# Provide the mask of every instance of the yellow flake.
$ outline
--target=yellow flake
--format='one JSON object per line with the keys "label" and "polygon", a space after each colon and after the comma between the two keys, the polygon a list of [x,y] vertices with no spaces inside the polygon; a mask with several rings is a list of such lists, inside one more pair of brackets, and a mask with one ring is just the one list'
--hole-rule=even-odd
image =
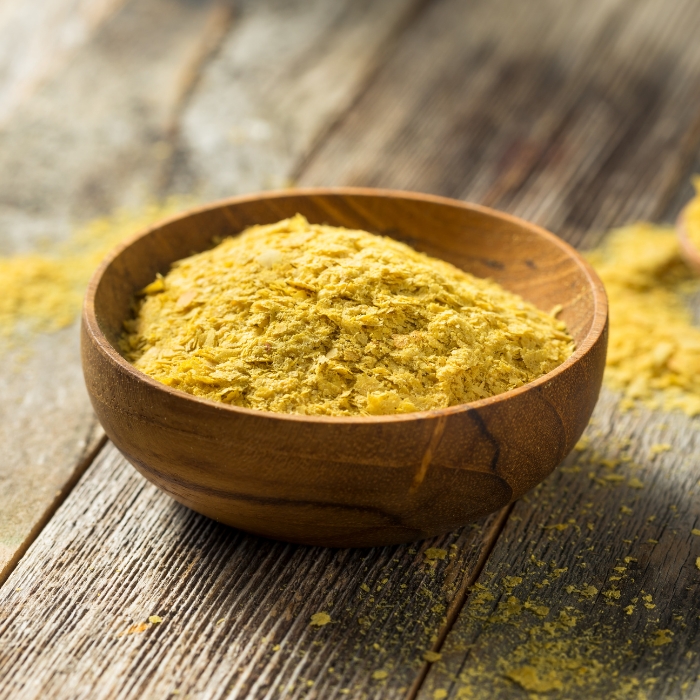
{"label": "yellow flake", "polygon": [[589,584],[577,592],[584,598],[591,598],[597,595],[599,591],[594,585]]}
{"label": "yellow flake", "polygon": [[442,658],[442,654],[432,651],[427,651],[423,654],[423,658],[426,662],[433,663],[438,661]]}
{"label": "yellow flake", "polygon": [[153,624],[158,624],[162,622],[163,620],[160,616],[154,615],[150,616],[149,615],[148,621]]}
{"label": "yellow flake", "polygon": [[700,536],[700,529],[694,528],[691,530],[691,534],[696,536]]}
{"label": "yellow flake", "polygon": [[389,675],[387,671],[383,670],[377,670],[372,673],[372,678],[375,680],[382,680],[386,679]]}
{"label": "yellow flake", "polygon": [[633,512],[632,508],[628,507],[629,506],[622,505],[620,508],[620,512],[625,515],[631,515]]}
{"label": "yellow flake", "polygon": [[118,635],[120,637],[127,635],[139,634],[144,632],[149,629],[150,625],[146,622],[139,622],[141,623],[136,623],[130,626],[127,630],[123,632]]}
{"label": "yellow flake", "polygon": [[403,413],[462,404],[514,389],[554,369],[573,352],[573,342],[561,322],[489,280],[474,277],[445,262],[424,255],[395,240],[364,232],[311,224],[300,215],[272,225],[255,226],[205,252],[177,261],[161,281],[155,280],[136,301],[137,317],[126,322],[120,350],[137,368],[169,386],[205,398],[254,409],[291,413],[334,415],[371,415]]}
{"label": "yellow flake", "polygon": [[556,690],[563,690],[563,685],[556,672],[552,671],[545,675],[540,675],[534,666],[526,665],[519,668],[513,669],[506,673],[506,677],[518,684],[525,690],[532,693],[547,693]]}
{"label": "yellow flake", "polygon": [[672,449],[671,445],[667,443],[656,443],[651,446],[650,450],[650,454],[653,456],[668,451]]}
{"label": "yellow flake", "polygon": [[632,477],[627,483],[627,485],[632,488],[639,489],[643,489],[645,485],[642,481],[635,477]]}
{"label": "yellow flake", "polygon": [[310,625],[320,627],[330,623],[331,619],[330,615],[326,612],[318,612],[311,615]]}
{"label": "yellow flake", "polygon": [[439,548],[427,548],[424,553],[424,558],[426,562],[434,562],[437,560],[444,560],[447,555],[447,550]]}
{"label": "yellow flake", "polygon": [[547,606],[535,604],[528,601],[523,604],[524,608],[529,610],[538,616],[542,617],[546,617],[549,613],[550,609]]}

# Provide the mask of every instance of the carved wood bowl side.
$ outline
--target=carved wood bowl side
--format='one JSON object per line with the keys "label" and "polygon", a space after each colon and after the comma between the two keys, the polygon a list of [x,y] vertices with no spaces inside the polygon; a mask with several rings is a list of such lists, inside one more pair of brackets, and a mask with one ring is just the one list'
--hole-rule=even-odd
{"label": "carved wood bowl side", "polygon": [[[189,212],[143,232],[115,250],[95,273],[86,296],[82,327],[82,358],[86,383],[95,411],[110,438],[142,474],[181,503],[216,520],[250,532],[292,542],[332,546],[373,546],[416,540],[454,529],[508,504],[545,478],[574,446],[588,422],[598,396],[604,369],[607,338],[607,302],[602,284],[586,262],[573,249],[552,234],[516,218],[481,207],[432,196],[389,191],[342,188],[268,193],[234,198]],[[381,417],[313,417],[248,410],[201,399],[166,387],[133,368],[115,349],[133,295],[176,260],[211,246],[213,238],[237,234],[249,225],[273,222],[300,212],[313,222],[363,229],[393,237],[480,276],[490,277],[547,311],[561,303],[561,315],[577,343],[575,354],[553,372],[521,388],[481,401],[440,410]]]}

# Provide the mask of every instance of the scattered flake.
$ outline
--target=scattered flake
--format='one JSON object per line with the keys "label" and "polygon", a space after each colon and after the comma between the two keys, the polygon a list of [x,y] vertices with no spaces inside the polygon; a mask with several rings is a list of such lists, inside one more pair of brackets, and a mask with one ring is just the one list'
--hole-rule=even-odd
{"label": "scattered flake", "polygon": [[360,587],[361,589],[362,590],[366,592],[370,592],[370,588],[366,583],[362,583]]}
{"label": "scattered flake", "polygon": [[503,584],[506,589],[511,589],[516,587],[522,583],[522,577],[518,576],[505,576],[502,580]]}
{"label": "scattered flake", "polygon": [[382,680],[386,679],[389,675],[387,671],[383,670],[377,670],[372,673],[372,678],[375,680]]}
{"label": "scattered flake", "polygon": [[447,550],[439,548],[427,548],[424,553],[424,560],[427,562],[434,562],[438,560],[444,560],[447,556]]}
{"label": "scattered flake", "polygon": [[434,663],[438,661],[442,658],[442,654],[434,651],[426,651],[423,655],[424,660],[429,663]]}
{"label": "scattered flake", "polygon": [[272,651],[275,652],[279,651],[280,650],[280,646],[279,644],[275,644],[272,648]]}
{"label": "scattered flake", "polygon": [[634,604],[633,606],[632,604],[625,607],[624,610],[627,615],[632,615],[634,610]]}
{"label": "scattered flake", "polygon": [[477,606],[485,605],[487,603],[494,600],[494,596],[491,592],[487,590],[482,590],[484,591],[479,591],[473,594],[470,599],[471,604]]}
{"label": "scattered flake", "polygon": [[646,486],[645,485],[642,481],[635,477],[632,477],[627,483],[627,485],[632,488],[638,489],[642,489]]}
{"label": "scattered flake", "polygon": [[615,473],[611,474],[603,475],[602,479],[607,482],[615,483],[619,483],[625,481],[625,476],[621,474]]}
{"label": "scattered flake", "polygon": [[672,642],[673,631],[666,629],[662,630],[655,630],[653,639],[650,642],[651,645],[656,647],[665,645]]}
{"label": "scattered flake", "polygon": [[620,512],[624,515],[632,515],[633,513],[633,509],[627,506],[623,505],[620,508]]}
{"label": "scattered flake", "polygon": [[671,445],[667,443],[656,443],[651,446],[650,451],[650,455],[653,456],[668,451],[672,449]]}
{"label": "scattered flake", "polygon": [[599,591],[594,585],[590,584],[583,588],[578,591],[579,595],[585,598],[591,598],[597,595]]}
{"label": "scattered flake", "polygon": [[225,622],[225,618],[219,618],[221,619],[217,620],[215,624],[218,626],[224,623]]}
{"label": "scattered flake", "polygon": [[630,556],[625,556],[624,559],[625,563],[629,564],[629,563],[633,562],[637,562],[637,558]]}
{"label": "scattered flake", "polygon": [[561,611],[559,615],[559,623],[565,627],[570,628],[575,627],[578,618],[565,612],[566,611]]}
{"label": "scattered flake", "polygon": [[691,534],[696,536],[700,536],[700,529],[694,528],[691,530]]}
{"label": "scattered flake", "polygon": [[311,615],[310,625],[318,627],[324,626],[330,623],[331,619],[330,615],[326,612],[318,612]]}
{"label": "scattered flake", "polygon": [[436,689],[433,694],[433,700],[443,700],[448,697],[448,691],[445,689]]}
{"label": "scattered flake", "polygon": [[469,402],[522,386],[560,365],[574,350],[563,323],[488,280],[477,278],[445,262],[430,258],[395,240],[365,232],[312,224],[299,215],[275,224],[255,226],[209,250],[178,261],[164,277],[164,291],[142,294],[137,300],[137,317],[126,322],[121,351],[137,368],[168,386],[205,398],[254,409],[291,413],[334,415],[382,415],[440,408]]}
{"label": "scattered flake", "polygon": [[0,338],[11,342],[27,332],[52,332],[68,326],[79,316],[84,291],[91,275],[102,259],[113,247],[125,238],[157,221],[175,213],[191,202],[179,198],[131,212],[121,211],[109,217],[91,221],[75,231],[68,240],[45,253],[30,253],[0,258],[0,278],[3,282],[3,291],[0,297]]}
{"label": "scattered flake", "polygon": [[700,557],[698,557],[697,559],[696,557],[695,565],[698,570],[700,570]]}
{"label": "scattered flake", "polygon": [[153,616],[149,616],[148,621],[153,624],[159,624],[163,622],[163,618],[157,615],[151,615]]}
{"label": "scattered flake", "polygon": [[545,676],[540,676],[537,671],[533,666],[526,665],[519,668],[513,669],[506,673],[506,677],[518,684],[526,691],[536,693],[547,693],[556,690],[563,690],[563,685],[554,670]]}
{"label": "scattered flake", "polygon": [[550,608],[546,606],[536,604],[526,601],[523,605],[524,608],[528,610],[541,617],[545,617],[549,614]]}
{"label": "scattered flake", "polygon": [[615,589],[610,589],[608,590],[603,592],[602,595],[609,599],[614,600],[618,600],[620,597],[621,593],[619,590]]}
{"label": "scattered flake", "polygon": [[150,626],[148,622],[140,622],[132,625],[125,631],[117,635],[120,637],[127,635],[139,634],[144,632],[149,629]]}

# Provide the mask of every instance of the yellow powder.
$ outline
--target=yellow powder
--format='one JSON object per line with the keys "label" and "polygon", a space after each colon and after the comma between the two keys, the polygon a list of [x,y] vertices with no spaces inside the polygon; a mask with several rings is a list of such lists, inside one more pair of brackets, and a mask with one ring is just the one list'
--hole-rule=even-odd
{"label": "yellow powder", "polygon": [[136,319],[128,322],[121,350],[136,367],[165,384],[198,396],[260,410],[328,415],[391,414],[446,407],[488,397],[520,386],[554,369],[570,355],[574,345],[561,322],[490,281],[476,278],[448,264],[417,252],[400,242],[364,232],[310,224],[300,215],[272,225],[253,227],[210,250],[176,262],[167,276],[146,287]]}
{"label": "yellow powder", "polygon": [[693,177],[693,184],[696,191],[696,196],[689,202],[684,211],[685,225],[689,240],[693,243],[696,248],[700,251],[700,174]]}
{"label": "yellow powder", "polygon": [[326,612],[318,612],[311,615],[310,625],[318,627],[324,626],[330,623],[331,619],[330,615]]}
{"label": "yellow powder", "polygon": [[681,258],[679,245],[673,227],[639,223],[612,231],[601,248],[590,253],[590,259],[606,287],[610,305],[610,333],[605,380],[610,387],[623,392],[628,406],[639,400],[651,408],[679,409],[690,415],[700,414],[700,328],[693,327],[691,314],[686,302],[687,296],[700,289],[700,284]]}
{"label": "yellow powder", "polygon": [[35,332],[52,332],[68,326],[75,321],[80,311],[83,295],[91,274],[109,250],[126,237],[183,208],[183,200],[171,199],[162,204],[151,205],[139,211],[129,212],[124,211],[88,223],[79,229],[65,242],[44,253],[31,253],[0,258],[0,336],[5,342],[15,340],[19,334]]}

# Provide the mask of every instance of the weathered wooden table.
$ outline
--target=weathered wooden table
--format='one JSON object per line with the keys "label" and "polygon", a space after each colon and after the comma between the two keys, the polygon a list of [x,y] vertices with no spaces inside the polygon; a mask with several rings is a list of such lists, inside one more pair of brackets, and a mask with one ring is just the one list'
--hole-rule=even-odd
{"label": "weathered wooden table", "polygon": [[[700,698],[700,538],[690,532],[700,526],[699,422],[674,413],[619,411],[618,397],[605,390],[588,433],[590,446],[576,452],[544,484],[511,508],[437,540],[375,550],[325,550],[274,543],[221,526],[179,506],[146,482],[102,436],[82,387],[75,327],[37,338],[24,364],[2,363],[0,436],[0,698],[527,698]],[[671,220],[690,193],[689,174],[700,167],[700,6],[696,0],[251,0],[231,5],[210,0],[2,0],[0,15],[0,255],[32,250],[42,239],[62,240],[77,222],[179,191],[207,199],[277,186],[349,184],[414,189],[476,201],[532,219],[583,248],[596,244],[607,227],[637,219]],[[332,622],[314,627],[311,615],[327,611]],[[671,443],[671,451],[651,455],[653,443]]]}

